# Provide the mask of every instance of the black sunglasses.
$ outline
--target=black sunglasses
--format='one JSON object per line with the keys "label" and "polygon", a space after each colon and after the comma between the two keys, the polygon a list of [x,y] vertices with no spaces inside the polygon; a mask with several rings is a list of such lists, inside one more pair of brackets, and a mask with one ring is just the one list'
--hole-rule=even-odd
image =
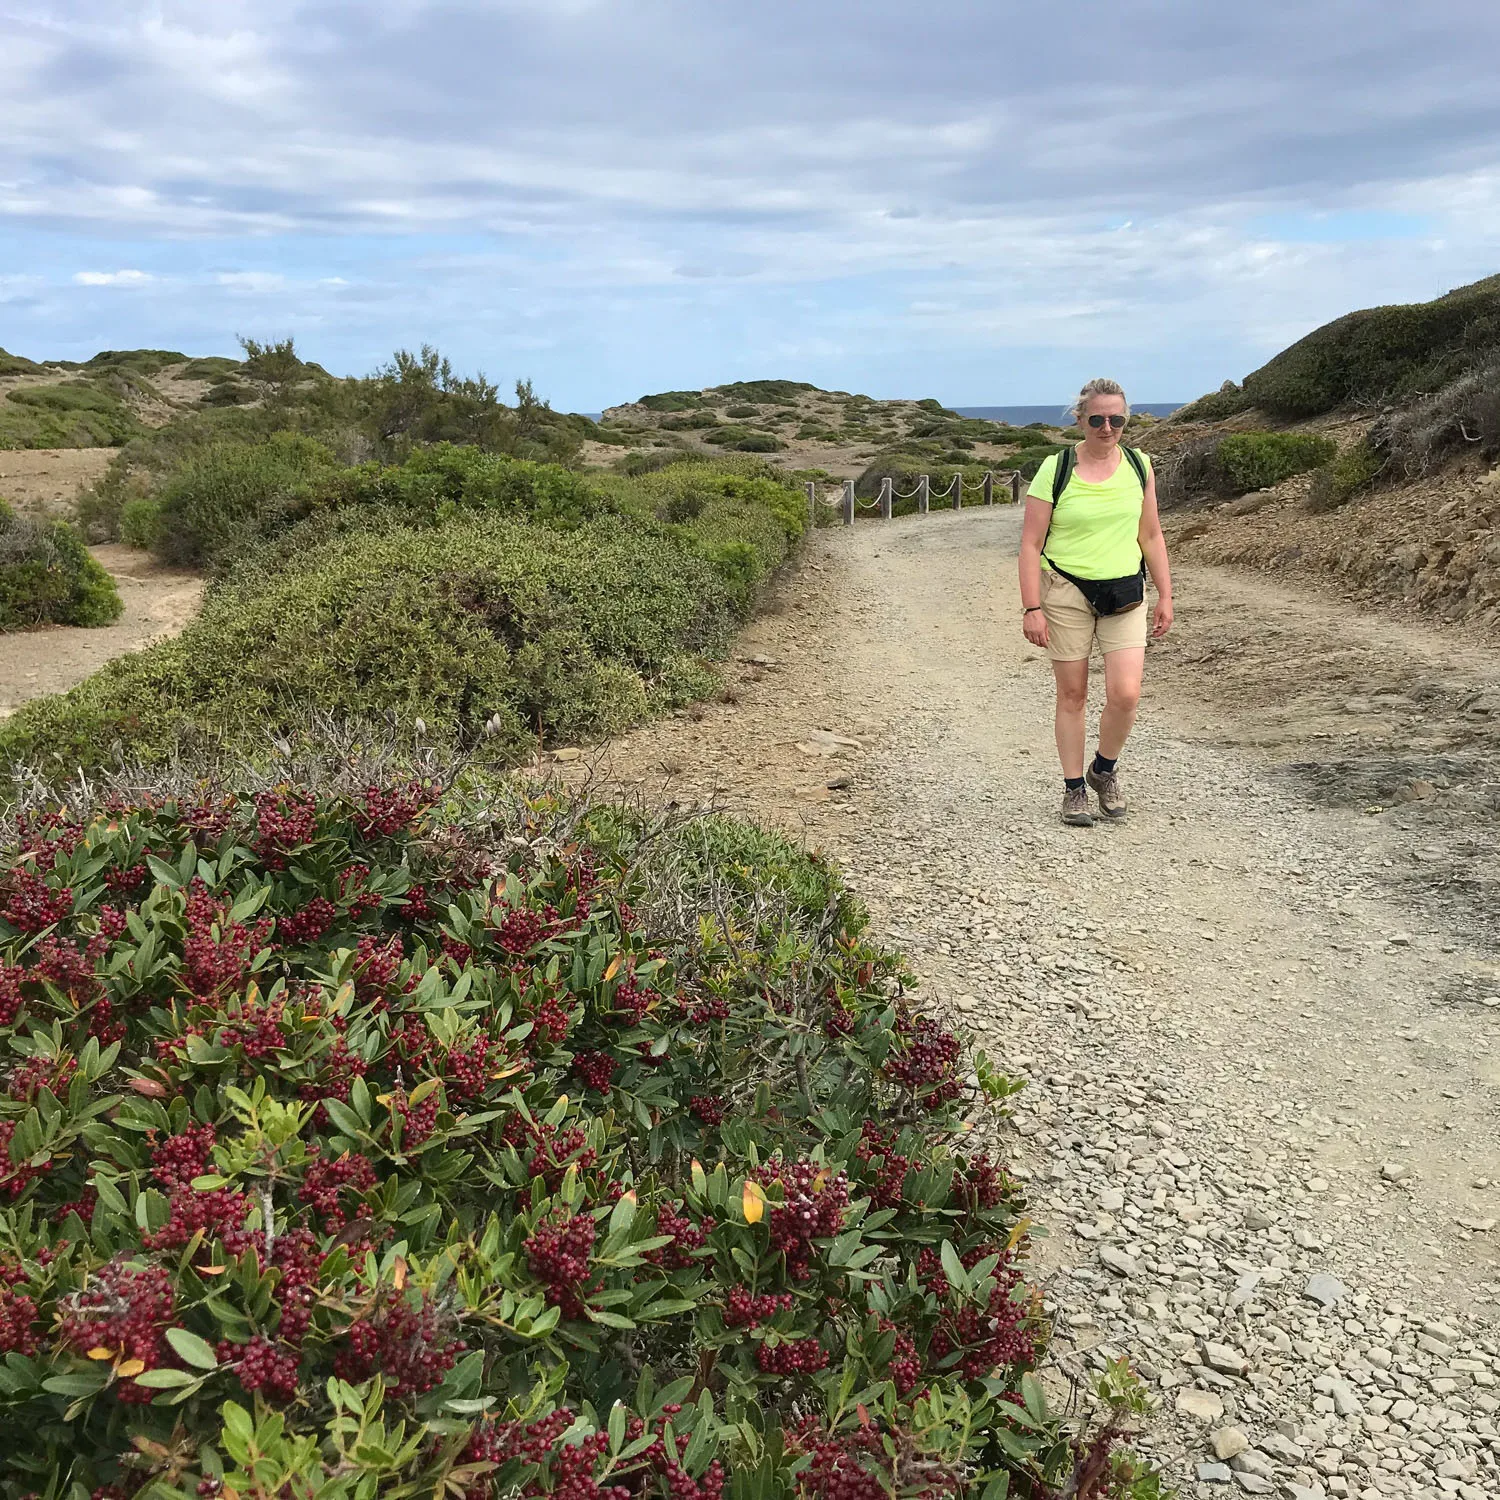
{"label": "black sunglasses", "polygon": [[1100,413],[1087,417],[1088,425],[1092,428],[1098,429],[1103,427],[1106,422],[1114,429],[1121,429],[1126,423],[1127,419],[1125,415],[1117,414],[1104,415]]}

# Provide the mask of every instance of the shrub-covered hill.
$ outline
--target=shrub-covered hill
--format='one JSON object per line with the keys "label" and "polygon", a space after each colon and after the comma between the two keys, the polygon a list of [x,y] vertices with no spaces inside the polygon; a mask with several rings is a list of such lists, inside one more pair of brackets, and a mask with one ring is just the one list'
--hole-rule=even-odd
{"label": "shrub-covered hill", "polygon": [[671,450],[704,453],[744,451],[779,455],[777,461],[789,469],[819,467],[854,478],[873,461],[932,467],[942,461],[987,465],[1017,450],[1046,440],[1054,430],[1017,429],[993,422],[963,417],[933,400],[881,400],[845,392],[826,391],[801,381],[766,380],[733,383],[700,391],[667,391],[607,410],[602,417],[598,437],[604,442],[645,452]]}
{"label": "shrub-covered hill", "polygon": [[1279,421],[1315,417],[1352,403],[1367,409],[1407,402],[1438,389],[1500,358],[1500,274],[1456,289],[1428,303],[1382,306],[1349,313],[1313,331],[1246,377],[1241,387],[1232,382],[1177,412],[1173,421],[1213,420],[1254,408]]}
{"label": "shrub-covered hill", "polygon": [[1500,447],[1500,280],[1497,275],[1425,304],[1370,309],[1349,314],[1312,333],[1237,385],[1202,398],[1152,428],[1143,441],[1158,457],[1159,492],[1167,509],[1193,508],[1170,528],[1203,560],[1300,571],[1341,585],[1375,601],[1403,600],[1423,612],[1500,628]]}

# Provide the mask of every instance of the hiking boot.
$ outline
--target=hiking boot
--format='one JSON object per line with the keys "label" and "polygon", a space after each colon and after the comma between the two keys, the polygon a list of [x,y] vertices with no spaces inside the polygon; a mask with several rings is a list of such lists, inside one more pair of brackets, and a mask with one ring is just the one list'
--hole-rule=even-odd
{"label": "hiking boot", "polygon": [[1095,821],[1091,811],[1086,788],[1065,788],[1061,811],[1061,818],[1064,823],[1071,826],[1092,827]]}
{"label": "hiking boot", "polygon": [[1125,817],[1127,810],[1126,800],[1120,786],[1118,774],[1114,772],[1097,772],[1091,767],[1086,773],[1086,783],[1097,793],[1101,812],[1107,819],[1119,819]]}

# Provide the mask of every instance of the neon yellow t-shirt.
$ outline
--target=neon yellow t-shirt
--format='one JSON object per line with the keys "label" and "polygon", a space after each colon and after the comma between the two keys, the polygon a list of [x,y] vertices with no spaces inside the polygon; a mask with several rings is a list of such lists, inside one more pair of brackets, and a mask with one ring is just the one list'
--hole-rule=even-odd
{"label": "neon yellow t-shirt", "polygon": [[[1131,463],[1121,451],[1116,471],[1101,484],[1081,480],[1075,467],[1053,512],[1044,550],[1043,566],[1050,560],[1065,572],[1087,579],[1123,578],[1137,572],[1143,563],[1138,537],[1144,498],[1142,486]],[[1026,494],[1051,505],[1057,455],[1044,459]],[[1149,456],[1139,449],[1148,476],[1152,473]]]}

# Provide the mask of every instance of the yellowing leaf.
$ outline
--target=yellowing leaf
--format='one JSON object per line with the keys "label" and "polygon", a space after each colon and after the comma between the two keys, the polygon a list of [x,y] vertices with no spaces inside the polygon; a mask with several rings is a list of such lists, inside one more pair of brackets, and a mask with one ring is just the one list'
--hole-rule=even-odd
{"label": "yellowing leaf", "polygon": [[137,1358],[125,1361],[117,1367],[116,1374],[122,1378],[130,1378],[143,1372],[146,1367],[144,1361]]}
{"label": "yellowing leaf", "polygon": [[612,980],[621,967],[623,956],[622,954],[617,953],[608,966],[603,976],[604,983]]}
{"label": "yellowing leaf", "polygon": [[1015,1225],[1009,1235],[1006,1246],[1007,1251],[1014,1249],[1030,1227],[1033,1221],[1028,1217],[1023,1217]]}
{"label": "yellowing leaf", "polygon": [[825,1189],[831,1177],[831,1171],[825,1167],[818,1172],[810,1184],[810,1192],[819,1193]]}
{"label": "yellowing leaf", "polygon": [[223,1274],[227,1268],[225,1265],[210,1265],[206,1266],[200,1266],[195,1268],[198,1274],[211,1276]]}
{"label": "yellowing leaf", "polygon": [[393,1283],[396,1290],[400,1291],[404,1289],[407,1278],[408,1267],[403,1258],[397,1257],[394,1263],[393,1272]]}
{"label": "yellowing leaf", "polygon": [[747,1180],[744,1186],[742,1204],[744,1218],[747,1224],[754,1225],[763,1218],[765,1207],[765,1195],[758,1183]]}
{"label": "yellowing leaf", "polygon": [[87,1357],[93,1360],[108,1360],[113,1358],[115,1351],[109,1348],[102,1346],[97,1346],[87,1351]]}

